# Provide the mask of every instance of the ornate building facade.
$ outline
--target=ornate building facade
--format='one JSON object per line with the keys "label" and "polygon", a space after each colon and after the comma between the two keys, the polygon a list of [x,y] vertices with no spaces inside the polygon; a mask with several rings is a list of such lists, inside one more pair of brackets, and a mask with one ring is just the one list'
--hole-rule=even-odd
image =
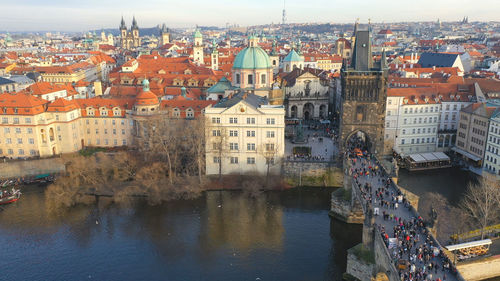
{"label": "ornate building facade", "polygon": [[141,44],[141,42],[139,34],[139,28],[136,20],[134,15],[134,17],[132,23],[131,29],[129,32],[125,24],[123,17],[122,18],[120,26],[120,46],[125,49],[133,49],[139,47]]}
{"label": "ornate building facade", "polygon": [[303,69],[295,68],[294,70],[283,77],[282,86],[284,90],[284,103],[286,110],[286,118],[298,118],[307,120],[312,119],[326,119],[329,114],[329,104],[331,93],[328,80],[321,77],[321,75],[324,71],[317,69]]}
{"label": "ornate building facade", "polygon": [[384,147],[385,110],[387,95],[387,68],[385,64],[385,52],[383,53],[380,66],[374,67],[371,48],[371,36],[369,30],[356,30],[356,36],[351,66],[343,69],[341,75],[342,92],[341,97],[342,102],[341,107],[341,111],[340,134],[342,146],[346,149],[350,139],[354,136],[363,136],[370,152],[378,155],[385,154]]}

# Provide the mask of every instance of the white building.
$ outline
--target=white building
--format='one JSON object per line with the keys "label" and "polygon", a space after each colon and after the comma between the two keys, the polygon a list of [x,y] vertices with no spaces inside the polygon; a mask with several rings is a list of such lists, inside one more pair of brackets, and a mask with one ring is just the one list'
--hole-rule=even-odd
{"label": "white building", "polygon": [[500,147],[500,111],[498,108],[495,113],[491,116],[489,125],[488,136],[487,140],[486,145],[485,155],[483,165],[483,169],[488,172],[498,175],[500,175],[500,151],[499,153]]}
{"label": "white building", "polygon": [[436,152],[437,133],[439,125],[439,117],[441,105],[439,99],[432,97],[428,88],[401,88],[397,89],[391,88],[388,92],[386,111],[385,144],[388,150],[392,148],[397,154],[406,155],[415,153]]}
{"label": "white building", "polygon": [[221,101],[217,105],[206,107],[205,112],[207,123],[206,154],[206,171],[208,175],[218,174],[220,167],[222,174],[267,174],[267,159],[270,163],[270,172],[275,174],[280,173],[280,162],[284,154],[284,132],[285,124],[284,120],[285,112],[284,107],[279,105],[268,105],[267,98],[242,92]]}

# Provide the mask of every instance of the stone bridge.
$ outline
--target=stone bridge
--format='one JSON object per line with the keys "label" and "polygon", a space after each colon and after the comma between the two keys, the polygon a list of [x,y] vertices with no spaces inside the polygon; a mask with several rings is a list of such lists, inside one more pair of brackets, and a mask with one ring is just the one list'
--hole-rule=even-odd
{"label": "stone bridge", "polygon": [[[396,224],[395,220],[391,219],[385,220],[382,215],[384,211],[407,221],[420,216],[417,211],[409,202],[409,207],[404,206],[402,202],[398,208],[386,208],[369,202],[368,197],[375,198],[375,190],[383,185],[377,176],[371,175],[358,176],[360,187],[366,183],[372,185],[371,194],[363,191],[353,179],[353,174],[350,168],[361,168],[360,159],[356,162],[353,166],[350,161],[344,161],[344,174],[344,192],[350,191],[351,195],[348,201],[344,200],[351,213],[362,212],[363,216],[359,217],[357,223],[363,223],[362,245],[355,246],[353,249],[357,247],[357,251],[352,249],[348,251],[347,274],[360,280],[382,280],[399,281],[403,280],[397,268],[398,260],[394,255],[399,248],[397,245],[390,249],[382,237],[382,229],[384,229],[388,235],[392,236],[393,232],[393,228]],[[452,280],[465,281],[459,271],[455,274],[443,271],[443,265],[440,259],[436,258],[432,260],[440,265],[438,271],[432,270],[433,280],[442,279],[446,274],[446,280]],[[381,179],[388,179],[390,175],[376,158],[371,160],[366,165],[378,166],[381,171]],[[404,194],[391,178],[389,187],[389,191],[395,194]],[[366,249],[374,257],[371,262],[358,253],[360,248]],[[338,196],[332,195],[332,212],[336,213],[339,208],[337,204]],[[430,238],[433,246],[443,249],[435,237],[430,234]],[[416,243],[416,248],[424,244],[425,238],[422,239]],[[408,261],[406,252],[400,259]],[[417,268],[424,266],[419,262],[414,262]],[[376,207],[381,215],[373,215]],[[390,199],[384,198],[385,201],[391,201]],[[426,232],[430,233],[429,228]]]}

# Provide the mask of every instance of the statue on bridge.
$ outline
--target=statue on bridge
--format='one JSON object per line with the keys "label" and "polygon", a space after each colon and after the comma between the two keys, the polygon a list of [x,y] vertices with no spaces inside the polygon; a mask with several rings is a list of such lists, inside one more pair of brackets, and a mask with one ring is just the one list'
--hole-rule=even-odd
{"label": "statue on bridge", "polygon": [[399,169],[399,168],[396,158],[393,158],[392,163],[392,167],[391,172],[392,176],[396,178],[398,177]]}

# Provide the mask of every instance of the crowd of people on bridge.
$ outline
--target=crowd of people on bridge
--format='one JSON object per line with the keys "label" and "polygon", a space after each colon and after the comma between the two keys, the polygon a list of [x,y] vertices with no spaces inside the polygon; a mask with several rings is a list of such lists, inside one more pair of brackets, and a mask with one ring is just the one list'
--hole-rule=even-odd
{"label": "crowd of people on bridge", "polygon": [[359,138],[354,138],[349,144],[346,156],[350,166],[349,172],[353,179],[355,185],[358,189],[368,216],[375,216],[375,226],[379,230],[401,279],[407,281],[436,280],[434,281],[454,280],[457,272],[449,259],[434,241],[427,229],[423,218],[411,211],[411,206],[400,190],[394,186],[377,161],[371,157],[366,147]]}

